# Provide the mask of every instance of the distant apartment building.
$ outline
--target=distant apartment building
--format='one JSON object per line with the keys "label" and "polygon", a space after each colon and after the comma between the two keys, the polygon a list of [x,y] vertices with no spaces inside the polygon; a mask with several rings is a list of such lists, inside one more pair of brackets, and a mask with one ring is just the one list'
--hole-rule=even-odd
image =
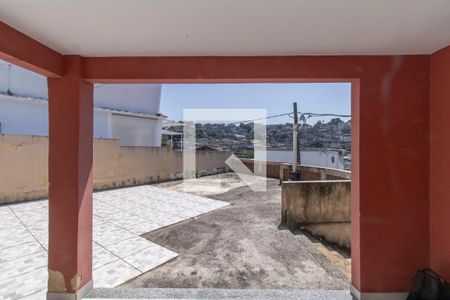
{"label": "distant apartment building", "polygon": [[[119,139],[122,146],[150,146],[161,147],[162,121],[165,117],[159,113],[161,94],[161,85],[155,84],[95,84],[94,89],[94,138]],[[46,78],[16,66],[0,61],[0,134],[31,135],[48,136],[48,91]]]}

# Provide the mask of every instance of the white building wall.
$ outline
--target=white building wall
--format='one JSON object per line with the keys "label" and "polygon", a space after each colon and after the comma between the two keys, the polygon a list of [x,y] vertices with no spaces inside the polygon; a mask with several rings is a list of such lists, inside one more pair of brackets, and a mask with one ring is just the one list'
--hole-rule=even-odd
{"label": "white building wall", "polygon": [[[159,147],[161,143],[162,121],[158,119],[153,119],[129,116],[123,116],[113,115],[112,111],[98,108],[104,108],[141,114],[154,115],[159,114],[161,90],[161,85],[155,84],[96,84],[94,88],[94,134],[94,138],[115,138],[124,139],[121,144],[132,146],[154,146]],[[32,99],[48,99],[48,92],[47,81],[45,77],[22,68],[0,60],[0,110],[1,134],[33,135],[48,136],[48,101]]]}
{"label": "white building wall", "polygon": [[93,128],[94,132],[94,137],[97,138],[111,138],[111,134],[110,123],[111,113],[110,113],[106,111],[102,111],[94,110],[94,124]]}
{"label": "white building wall", "polygon": [[17,100],[17,97],[4,95],[0,95],[0,121],[2,124],[2,130],[1,134],[33,135],[44,136],[48,136],[48,109],[47,104],[36,101],[31,104],[29,100]]}
{"label": "white building wall", "polygon": [[[159,113],[160,104],[161,88],[161,84],[96,84],[94,87],[94,105],[97,107],[108,108],[132,112],[136,113],[153,114]],[[6,94],[9,93],[20,96],[44,99],[48,99],[48,92],[47,79],[43,76],[1,60],[0,61],[0,93]]]}
{"label": "white building wall", "polygon": [[[301,164],[329,168],[340,169],[344,169],[344,160],[342,155],[340,155],[339,151],[333,150],[327,150],[323,151],[317,150],[304,150],[300,152]],[[293,159],[292,151],[284,150],[267,150],[267,161],[276,161],[288,163],[292,163]]]}
{"label": "white building wall", "polygon": [[[2,124],[2,130],[0,134],[31,135],[44,136],[48,136],[48,104],[47,100],[38,100],[22,99],[15,96],[4,95],[0,95],[0,121]],[[111,134],[110,133],[109,124],[110,113],[106,111],[95,111],[94,112],[94,138],[110,138]]]}
{"label": "white building wall", "polygon": [[11,93],[15,95],[44,99],[48,99],[48,92],[47,79],[42,76],[17,66],[7,63],[3,61],[0,61],[0,93],[6,94],[7,93]]}
{"label": "white building wall", "polygon": [[160,124],[161,120],[145,118],[125,116],[123,115],[112,114],[112,138],[119,139],[121,146],[152,146],[159,147],[161,144]]}
{"label": "white building wall", "polygon": [[161,90],[161,85],[157,84],[96,84],[94,91],[94,105],[97,107],[104,107],[131,112],[136,113],[143,113],[153,115],[159,113]]}

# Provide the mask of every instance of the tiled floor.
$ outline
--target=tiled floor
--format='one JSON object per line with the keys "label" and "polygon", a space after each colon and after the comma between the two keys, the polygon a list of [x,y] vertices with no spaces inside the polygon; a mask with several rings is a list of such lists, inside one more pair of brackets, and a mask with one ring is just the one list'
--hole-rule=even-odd
{"label": "tiled floor", "polygon": [[[138,236],[151,231],[226,206],[228,203],[148,185],[94,193],[93,258],[93,275],[95,287],[114,287],[132,278],[150,270],[178,255],[178,254]],[[47,212],[48,202],[45,200],[19,204],[0,206],[0,299],[45,299],[47,279],[48,216]]]}

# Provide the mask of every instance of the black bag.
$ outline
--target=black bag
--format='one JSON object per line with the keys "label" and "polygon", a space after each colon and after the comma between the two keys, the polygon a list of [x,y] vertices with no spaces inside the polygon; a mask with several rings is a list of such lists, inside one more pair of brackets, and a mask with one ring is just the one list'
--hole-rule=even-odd
{"label": "black bag", "polygon": [[413,287],[408,295],[407,300],[450,300],[450,285],[441,278],[438,274],[433,271],[429,269],[426,269],[417,271]]}

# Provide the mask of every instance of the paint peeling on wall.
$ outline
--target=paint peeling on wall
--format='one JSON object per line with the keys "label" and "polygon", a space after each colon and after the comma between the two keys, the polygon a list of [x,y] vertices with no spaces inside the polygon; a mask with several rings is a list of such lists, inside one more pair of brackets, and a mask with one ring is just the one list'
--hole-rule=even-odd
{"label": "paint peeling on wall", "polygon": [[72,277],[71,282],[72,289],[73,291],[77,291],[81,288],[80,287],[82,280],[82,275],[80,274],[75,274],[73,278]]}
{"label": "paint peeling on wall", "polygon": [[48,292],[51,293],[63,293],[66,291],[64,275],[61,272],[49,269],[48,270]]}

